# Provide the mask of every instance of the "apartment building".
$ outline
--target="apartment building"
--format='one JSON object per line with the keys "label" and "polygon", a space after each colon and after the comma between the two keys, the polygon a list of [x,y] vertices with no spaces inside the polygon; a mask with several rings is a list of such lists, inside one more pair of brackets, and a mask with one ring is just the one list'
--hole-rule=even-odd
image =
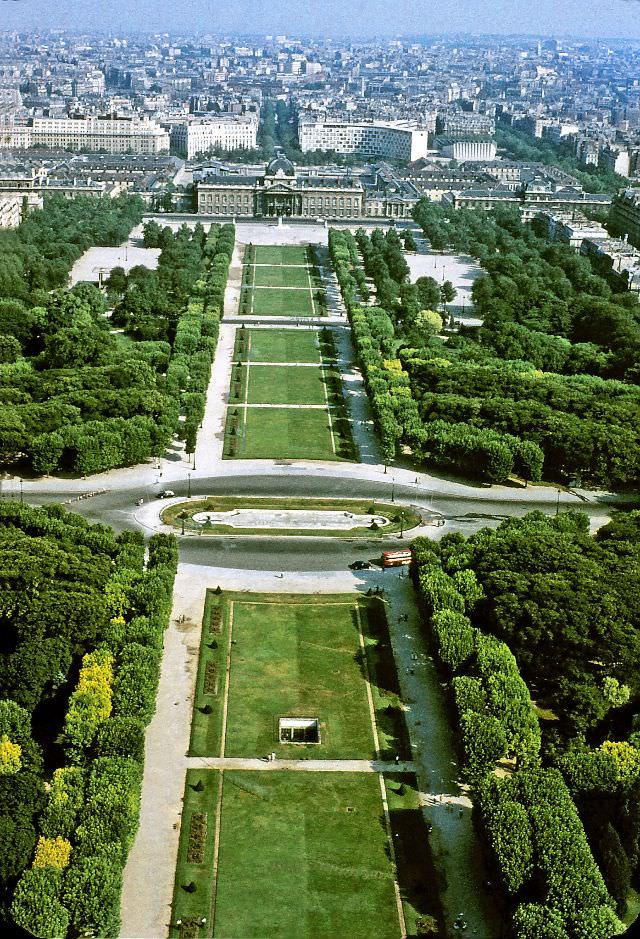
{"label": "apartment building", "polygon": [[213,148],[229,151],[240,149],[253,149],[257,147],[258,114],[240,115],[233,114],[192,120],[172,125],[171,131],[171,146],[174,152],[191,160],[199,154],[206,153]]}
{"label": "apartment building", "polygon": [[429,131],[425,128],[403,121],[375,121],[351,122],[300,116],[298,134],[301,152],[308,152],[318,150],[332,150],[338,153],[360,153],[384,159],[395,159],[411,162],[427,156]]}
{"label": "apartment building", "polygon": [[31,136],[31,146],[44,146],[53,149],[103,151],[110,153],[128,153],[152,154],[168,151],[170,139],[168,133],[154,120],[136,117],[91,116],[81,117],[61,118],[37,117],[30,120]]}
{"label": "apartment building", "polygon": [[610,226],[613,233],[623,236],[627,235],[631,243],[640,247],[640,188],[626,188],[618,193],[612,204],[610,216]]}

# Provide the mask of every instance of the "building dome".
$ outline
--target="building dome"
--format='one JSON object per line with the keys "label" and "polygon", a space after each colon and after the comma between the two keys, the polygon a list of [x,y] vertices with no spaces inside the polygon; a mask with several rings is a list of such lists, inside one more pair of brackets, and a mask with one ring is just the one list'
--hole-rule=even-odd
{"label": "building dome", "polygon": [[284,155],[278,155],[268,163],[266,170],[266,176],[280,176],[295,177],[295,170],[293,165]]}

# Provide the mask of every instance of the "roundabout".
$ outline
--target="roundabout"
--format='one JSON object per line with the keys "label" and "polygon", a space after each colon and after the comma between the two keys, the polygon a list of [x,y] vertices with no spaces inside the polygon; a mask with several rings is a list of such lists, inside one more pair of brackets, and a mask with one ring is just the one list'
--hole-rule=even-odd
{"label": "roundabout", "polygon": [[160,521],[166,525],[180,530],[182,534],[222,535],[226,534],[329,537],[385,537],[392,534],[410,532],[424,524],[423,516],[416,507],[358,499],[303,499],[209,496],[205,498],[172,500],[160,513]]}

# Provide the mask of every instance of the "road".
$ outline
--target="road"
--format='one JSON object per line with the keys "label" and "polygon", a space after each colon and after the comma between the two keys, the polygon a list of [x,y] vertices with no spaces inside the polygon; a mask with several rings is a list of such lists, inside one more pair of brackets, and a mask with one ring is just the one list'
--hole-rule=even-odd
{"label": "road", "polygon": [[[538,488],[535,500],[511,500],[483,489],[477,496],[431,492],[423,487],[393,483],[391,478],[376,480],[331,476],[295,475],[295,496],[361,498],[418,506],[424,516],[441,516],[445,522],[444,527],[432,529],[435,537],[457,531],[467,535],[485,526],[494,527],[508,517],[521,516],[535,509],[554,516],[559,506],[556,489],[548,489],[548,499]],[[326,571],[340,570],[357,558],[376,559],[383,548],[398,545],[399,535],[389,539],[250,536],[199,537],[193,535],[180,538],[181,560],[189,564],[249,570]],[[55,495],[45,486],[30,485],[23,497],[26,502],[37,504],[53,501],[68,503],[68,507],[92,521],[108,524],[118,531],[131,527],[151,533],[137,518],[136,503],[138,499],[153,500],[159,487],[135,485],[115,488],[83,500],[68,502],[78,497],[77,487],[57,483]],[[177,496],[187,496],[189,485],[193,497],[218,494],[256,496],[291,496],[291,476],[287,474],[270,475],[218,476],[171,482],[171,487]],[[581,503],[576,497],[568,506],[565,500],[560,509],[577,508],[595,519],[602,519],[607,514],[607,505],[600,502]]]}

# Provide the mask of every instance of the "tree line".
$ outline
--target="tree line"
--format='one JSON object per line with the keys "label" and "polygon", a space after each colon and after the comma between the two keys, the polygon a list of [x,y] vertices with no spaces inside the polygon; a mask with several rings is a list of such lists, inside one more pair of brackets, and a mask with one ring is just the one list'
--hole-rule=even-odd
{"label": "tree line", "polygon": [[[207,237],[201,225],[192,232],[185,227],[176,233],[150,223],[145,234],[146,244],[162,247],[157,272],[138,265],[127,274],[120,267],[113,270],[107,282],[106,297],[92,285],[80,284],[70,290],[58,289],[46,295],[46,306],[23,309],[0,301],[0,329],[4,334],[4,364],[0,364],[0,397],[6,405],[0,424],[0,461],[42,473],[70,471],[86,475],[119,466],[136,464],[162,452],[177,429],[188,436],[191,446],[204,412],[204,398],[215,351],[227,274],[234,243],[234,226],[212,226]],[[104,315],[108,305],[114,308],[110,319]]]}
{"label": "tree line", "polygon": [[495,138],[498,148],[505,151],[507,157],[514,160],[539,162],[551,166],[556,166],[578,179],[585,191],[593,193],[608,193],[613,195],[628,182],[626,178],[606,168],[591,164],[585,166],[579,163],[572,143],[562,142],[557,144],[548,138],[536,138],[502,122],[496,130]]}
{"label": "tree line", "polygon": [[20,597],[20,603],[5,604],[0,677],[0,828],[4,838],[0,870],[1,916],[7,929],[16,924],[36,936],[118,935],[122,871],[137,827],[146,726],[154,711],[164,632],[170,614],[173,582],[177,566],[177,548],[173,537],[161,535],[150,538],[147,564],[143,536],[129,531],[117,536],[105,525],[93,525],[55,505],[38,509],[7,502],[0,507],[0,545],[5,599]]}
{"label": "tree line", "polygon": [[[332,259],[348,311],[359,323],[353,335],[366,379],[376,358],[376,379],[385,383],[376,387],[374,410],[385,418],[378,425],[387,460],[402,446],[419,462],[491,482],[502,482],[514,474],[534,483],[542,478],[623,489],[637,484],[640,453],[638,426],[640,391],[635,383],[639,346],[640,306],[635,298],[613,287],[570,249],[549,244],[511,213],[450,212],[423,201],[414,213],[428,237],[454,249],[476,252],[487,273],[474,285],[474,297],[485,324],[442,335],[443,323],[448,319],[446,306],[454,297],[447,286],[424,276],[411,285],[398,233],[331,233]],[[363,321],[374,316],[378,324],[385,315],[385,328],[361,338]],[[536,311],[542,308],[541,295],[547,296],[547,320],[541,320]],[[371,280],[377,307],[368,309]],[[524,279],[535,285],[537,299],[527,290]],[[561,302],[561,280],[569,292]]]}
{"label": "tree line", "polygon": [[[545,935],[568,939],[586,936],[608,939],[619,927],[614,911],[624,914],[630,886],[638,884],[640,753],[640,736],[633,732],[632,716],[639,700],[640,608],[638,601],[638,559],[640,552],[640,512],[622,514],[591,539],[586,516],[569,512],[551,519],[536,511],[522,519],[512,519],[493,530],[483,529],[466,540],[460,535],[445,536],[439,544],[423,538],[415,541],[415,578],[423,608],[426,633],[449,689],[465,771],[474,793],[474,807],[515,936],[522,939]],[[506,771],[498,778],[493,771],[499,762]]]}

